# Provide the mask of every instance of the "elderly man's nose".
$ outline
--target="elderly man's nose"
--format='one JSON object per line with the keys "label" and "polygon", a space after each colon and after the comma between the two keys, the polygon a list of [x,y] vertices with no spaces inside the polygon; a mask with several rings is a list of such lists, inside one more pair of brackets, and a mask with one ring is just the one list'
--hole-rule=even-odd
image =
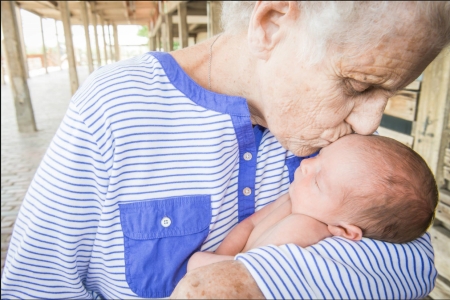
{"label": "elderly man's nose", "polygon": [[382,116],[387,102],[387,98],[383,97],[382,99],[381,97],[377,99],[371,99],[364,102],[354,107],[355,108],[347,118],[345,121],[351,126],[354,132],[363,135],[367,135],[371,134],[376,131],[381,121]]}

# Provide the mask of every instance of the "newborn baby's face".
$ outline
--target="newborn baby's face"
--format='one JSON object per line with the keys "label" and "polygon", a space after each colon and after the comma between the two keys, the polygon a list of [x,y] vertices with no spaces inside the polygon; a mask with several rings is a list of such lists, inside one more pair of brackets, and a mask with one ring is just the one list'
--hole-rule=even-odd
{"label": "newborn baby's face", "polygon": [[292,212],[308,215],[326,224],[338,226],[342,224],[345,211],[342,210],[344,200],[348,194],[356,189],[361,188],[363,183],[366,182],[370,174],[368,165],[364,157],[356,147],[357,143],[363,143],[365,137],[354,134],[343,137],[330,145],[322,149],[317,156],[302,161],[300,167],[296,170],[294,182],[291,184],[289,192],[292,204]]}

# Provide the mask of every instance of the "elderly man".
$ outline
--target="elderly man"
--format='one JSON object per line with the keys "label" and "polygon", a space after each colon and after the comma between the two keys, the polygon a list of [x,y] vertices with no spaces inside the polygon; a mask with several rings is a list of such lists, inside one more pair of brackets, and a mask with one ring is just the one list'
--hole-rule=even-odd
{"label": "elderly man", "polygon": [[[16,223],[2,280],[2,298],[108,298],[169,297],[186,271],[186,264],[191,254],[199,250],[213,251],[235,225],[288,190],[292,175],[302,158],[350,133],[371,134],[377,127],[389,96],[416,78],[450,40],[450,4],[443,2],[357,2],[265,2],[226,3],[224,9],[226,32],[195,46],[171,53],[150,53],[101,68],[93,74],[73,97],[66,115],[28,191]],[[174,293],[174,297],[265,298],[418,298],[426,296],[433,288],[436,275],[429,235],[400,246],[369,239],[355,244],[338,238],[325,240],[305,249],[292,245],[262,247],[237,256],[235,260],[211,265],[188,274]]]}

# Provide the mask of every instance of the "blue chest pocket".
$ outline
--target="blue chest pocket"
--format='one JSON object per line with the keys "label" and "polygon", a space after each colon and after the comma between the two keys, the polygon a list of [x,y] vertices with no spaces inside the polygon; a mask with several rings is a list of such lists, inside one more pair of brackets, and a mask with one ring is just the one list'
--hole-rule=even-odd
{"label": "blue chest pocket", "polygon": [[124,204],[119,204],[121,225],[124,237],[125,259],[126,279],[131,290],[141,297],[154,298],[169,297],[176,285],[185,274],[188,260],[193,253],[199,250],[209,231],[211,217],[210,196],[193,196],[179,197]]}

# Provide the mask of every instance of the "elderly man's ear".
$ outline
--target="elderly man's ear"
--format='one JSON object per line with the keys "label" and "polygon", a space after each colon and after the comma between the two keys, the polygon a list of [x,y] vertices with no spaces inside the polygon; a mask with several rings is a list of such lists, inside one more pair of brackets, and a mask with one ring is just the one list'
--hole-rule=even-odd
{"label": "elderly man's ear", "polygon": [[347,224],[342,224],[338,226],[328,225],[328,229],[330,233],[334,236],[339,236],[352,240],[357,241],[362,239],[362,230],[358,226]]}
{"label": "elderly man's ear", "polygon": [[248,40],[250,51],[256,56],[261,59],[266,60],[268,59],[273,48],[282,40],[284,35],[288,32],[287,29],[291,27],[299,15],[299,10],[297,1],[258,1],[255,6],[250,20],[248,32]]}

